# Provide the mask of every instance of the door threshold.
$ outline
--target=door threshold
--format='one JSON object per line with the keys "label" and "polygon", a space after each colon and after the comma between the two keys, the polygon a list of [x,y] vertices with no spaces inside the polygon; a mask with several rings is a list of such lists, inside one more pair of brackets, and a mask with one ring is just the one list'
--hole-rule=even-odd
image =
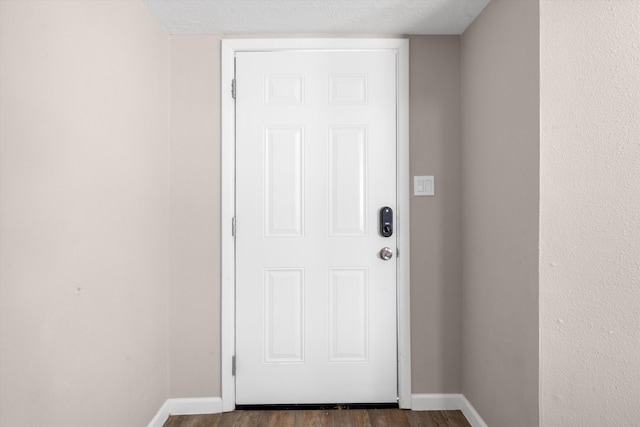
{"label": "door threshold", "polygon": [[336,403],[314,404],[276,404],[256,405],[252,404],[238,405],[235,406],[236,410],[255,411],[296,410],[348,410],[363,409],[367,410],[376,409],[396,409],[400,407],[396,401],[392,403]]}

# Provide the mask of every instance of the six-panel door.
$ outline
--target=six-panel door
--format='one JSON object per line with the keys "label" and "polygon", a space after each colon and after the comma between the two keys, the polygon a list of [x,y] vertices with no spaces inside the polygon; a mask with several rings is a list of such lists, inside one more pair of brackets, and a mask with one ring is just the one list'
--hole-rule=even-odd
{"label": "six-panel door", "polygon": [[236,400],[237,404],[358,403],[395,402],[397,397],[396,286],[396,256],[386,261],[378,255],[382,247],[396,248],[395,237],[384,237],[378,232],[379,208],[396,206],[396,53],[389,51],[314,52],[239,52],[236,57],[236,380]]}

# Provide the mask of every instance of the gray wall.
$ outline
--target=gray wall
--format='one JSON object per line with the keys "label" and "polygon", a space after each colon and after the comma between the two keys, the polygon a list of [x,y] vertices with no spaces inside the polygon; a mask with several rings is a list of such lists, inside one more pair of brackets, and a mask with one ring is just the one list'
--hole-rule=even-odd
{"label": "gray wall", "polygon": [[493,0],[462,36],[462,170],[463,278],[462,391],[491,427],[530,427],[538,425],[538,238],[539,154],[539,9],[537,1]]}
{"label": "gray wall", "polygon": [[414,393],[459,393],[461,388],[461,324],[462,320],[461,215],[461,182],[460,64],[460,36],[411,36],[410,44],[410,175],[435,175],[436,197],[411,197],[411,301],[412,387]]}
{"label": "gray wall", "polygon": [[138,1],[1,1],[0,9],[0,425],[9,427],[32,426],[139,426],[147,424],[167,397],[167,302],[169,239],[168,159],[169,37]]}
{"label": "gray wall", "polygon": [[171,95],[170,194],[171,200],[170,235],[169,337],[170,397],[204,397],[221,396],[220,373],[220,38],[213,36],[171,36]]}

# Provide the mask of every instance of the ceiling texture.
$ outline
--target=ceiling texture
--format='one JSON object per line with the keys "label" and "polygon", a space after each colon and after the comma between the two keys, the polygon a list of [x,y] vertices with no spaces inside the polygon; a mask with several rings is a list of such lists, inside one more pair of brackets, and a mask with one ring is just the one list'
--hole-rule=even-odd
{"label": "ceiling texture", "polygon": [[220,34],[224,35],[255,34],[342,34],[390,35],[421,34],[461,34],[490,1],[488,0],[140,0],[170,34]]}

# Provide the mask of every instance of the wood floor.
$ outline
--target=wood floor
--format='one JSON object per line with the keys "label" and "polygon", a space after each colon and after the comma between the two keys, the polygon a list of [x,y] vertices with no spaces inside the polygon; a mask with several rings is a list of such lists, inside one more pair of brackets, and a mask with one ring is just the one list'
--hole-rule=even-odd
{"label": "wood floor", "polygon": [[295,410],[245,411],[241,410],[220,414],[170,416],[163,427],[388,427],[471,427],[461,411],[410,411],[398,409],[333,409],[331,410]]}

